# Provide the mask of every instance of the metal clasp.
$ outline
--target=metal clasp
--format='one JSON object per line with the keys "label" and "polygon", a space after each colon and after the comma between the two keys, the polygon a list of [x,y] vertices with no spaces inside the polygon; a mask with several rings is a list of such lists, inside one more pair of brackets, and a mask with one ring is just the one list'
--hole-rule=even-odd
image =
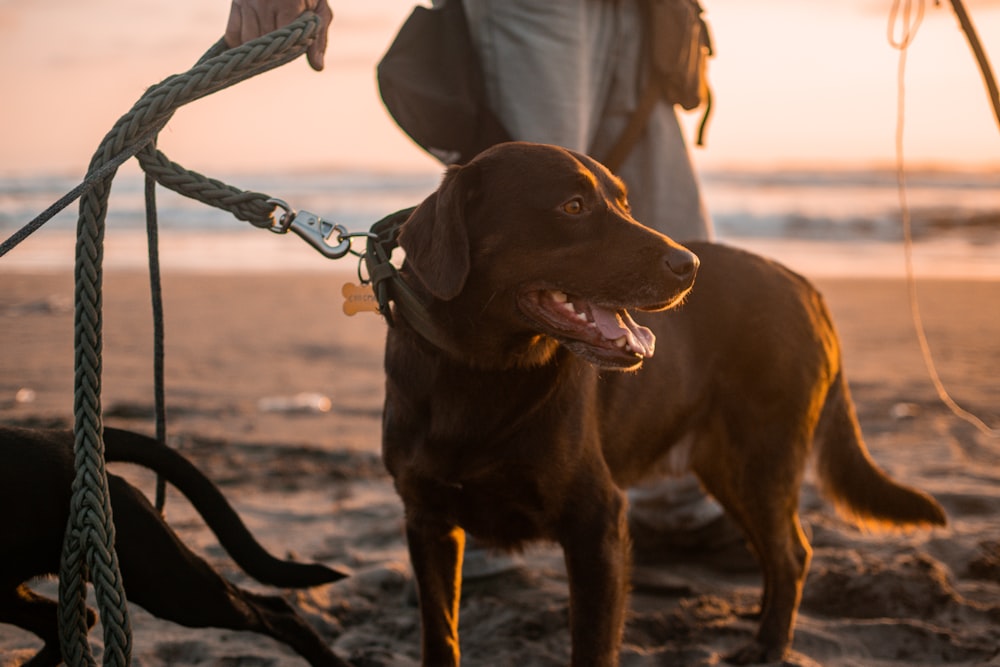
{"label": "metal clasp", "polygon": [[350,237],[346,236],[347,230],[343,226],[325,221],[318,216],[307,211],[296,211],[281,199],[268,199],[269,203],[284,211],[280,218],[269,227],[272,232],[282,234],[292,231],[325,257],[332,259],[338,259],[346,255],[351,250],[351,242]]}

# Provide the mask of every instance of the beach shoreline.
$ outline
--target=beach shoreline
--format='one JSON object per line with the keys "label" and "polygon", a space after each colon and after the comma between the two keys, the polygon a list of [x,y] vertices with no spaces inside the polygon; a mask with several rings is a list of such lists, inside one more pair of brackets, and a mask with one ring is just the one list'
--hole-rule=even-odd
{"label": "beach shoreline", "polygon": [[[159,236],[159,255],[162,271],[190,274],[226,274],[312,272],[358,275],[359,261],[353,254],[333,261],[324,257],[293,234],[279,235],[248,226],[244,229],[219,231],[161,230]],[[890,279],[906,277],[905,247],[902,241],[892,241],[853,234],[846,230],[834,238],[751,236],[724,236],[718,242],[749,250],[780,262],[810,278],[871,278]],[[918,240],[912,245],[913,273],[918,280],[1000,280],[1000,244],[991,237],[979,243],[975,237],[955,232]],[[9,273],[57,273],[74,264],[76,233],[71,230],[42,228],[0,259],[0,276]],[[148,265],[148,246],[146,232],[141,229],[110,229],[106,234],[103,265],[105,269],[119,271],[144,271]],[[355,241],[354,250],[363,251],[363,242]]]}

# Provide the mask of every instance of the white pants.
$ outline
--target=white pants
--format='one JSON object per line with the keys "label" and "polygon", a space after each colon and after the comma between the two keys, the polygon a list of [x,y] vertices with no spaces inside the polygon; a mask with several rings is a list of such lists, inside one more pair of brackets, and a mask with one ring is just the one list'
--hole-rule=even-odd
{"label": "white pants", "polygon": [[[643,42],[639,0],[462,0],[483,68],[487,93],[494,111],[514,139],[559,145],[600,158],[611,150],[632,114],[643,91]],[[711,222],[701,200],[698,184],[674,110],[663,102],[654,109],[645,132],[617,173],[629,187],[629,197],[635,219],[679,241],[712,238]]]}

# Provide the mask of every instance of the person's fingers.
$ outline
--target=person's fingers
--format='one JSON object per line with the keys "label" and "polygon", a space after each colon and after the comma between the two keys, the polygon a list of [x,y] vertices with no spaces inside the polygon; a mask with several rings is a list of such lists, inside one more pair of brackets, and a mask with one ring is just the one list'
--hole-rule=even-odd
{"label": "person's fingers", "polygon": [[307,53],[308,62],[315,71],[323,70],[326,49],[328,42],[328,31],[334,16],[327,0],[233,0],[224,38],[225,43],[232,48],[289,24],[307,10],[315,12],[320,20],[320,26],[317,34]]}
{"label": "person's fingers", "polygon": [[230,12],[224,37],[225,44],[231,48],[243,44],[264,34],[270,30],[262,28],[261,12],[266,10],[265,4],[258,0],[232,0]]}
{"label": "person's fingers", "polygon": [[307,53],[307,58],[310,65],[315,71],[321,71],[324,67],[325,52],[328,44],[328,31],[333,19],[333,12],[326,0],[319,0],[318,4],[313,10],[320,19],[321,22],[315,40],[310,46]]}
{"label": "person's fingers", "polygon": [[284,2],[273,2],[262,8],[262,28],[266,28],[265,32],[274,30],[287,25],[291,23],[304,12],[308,10],[313,3],[303,0],[293,1],[289,0]]}
{"label": "person's fingers", "polygon": [[255,8],[245,3],[241,5],[241,21],[240,44],[250,41],[268,32],[262,28],[260,15]]}
{"label": "person's fingers", "polygon": [[224,43],[230,48],[237,46],[241,43],[242,26],[242,15],[241,8],[236,1],[232,2],[230,11],[224,36]]}

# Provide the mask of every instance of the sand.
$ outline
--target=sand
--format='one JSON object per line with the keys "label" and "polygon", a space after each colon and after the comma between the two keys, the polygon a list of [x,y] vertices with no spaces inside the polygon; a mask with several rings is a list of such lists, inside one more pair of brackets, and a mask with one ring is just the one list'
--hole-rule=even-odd
{"label": "sand", "polygon": [[[341,655],[362,666],[419,664],[419,627],[403,537],[401,507],[378,458],[382,383],[381,358],[385,324],[374,315],[345,316],[340,312],[341,272],[218,274],[178,272],[165,275],[166,375],[170,439],[217,482],[264,544],[275,552],[352,568],[356,575],[337,584],[287,594]],[[842,337],[848,375],[871,453],[892,475],[936,495],[949,513],[948,528],[899,534],[862,534],[838,518],[807,482],[801,512],[816,551],[800,612],[790,665],[1000,665],[1000,444],[954,416],[937,398],[917,346],[902,280],[822,278],[817,281],[827,297]],[[622,665],[713,665],[753,633],[761,579],[755,572],[725,572],[695,561],[638,567],[622,657]],[[24,424],[69,424],[72,401],[72,277],[67,273],[0,272],[0,422]],[[543,545],[527,551],[522,569],[467,585],[460,614],[465,665],[566,665],[568,650],[566,577],[557,548]],[[940,374],[957,402],[992,425],[1000,425],[1000,282],[987,280],[921,281],[920,303]],[[152,433],[152,329],[146,276],[139,271],[106,272],[103,406],[107,423]],[[134,662],[140,665],[299,665],[305,663],[283,646],[263,636],[210,629],[188,629],[162,621],[133,606]],[[238,584],[263,589],[237,570],[178,493],[168,497],[167,519],[183,539]],[[0,666],[18,665],[40,645],[32,635],[0,624]],[[329,397],[329,410],[275,410],[276,400],[303,395],[306,403]],[[113,468],[151,489],[149,474],[121,466]],[[46,580],[38,589],[54,594],[56,583]],[[100,650],[100,631],[91,636]]]}

